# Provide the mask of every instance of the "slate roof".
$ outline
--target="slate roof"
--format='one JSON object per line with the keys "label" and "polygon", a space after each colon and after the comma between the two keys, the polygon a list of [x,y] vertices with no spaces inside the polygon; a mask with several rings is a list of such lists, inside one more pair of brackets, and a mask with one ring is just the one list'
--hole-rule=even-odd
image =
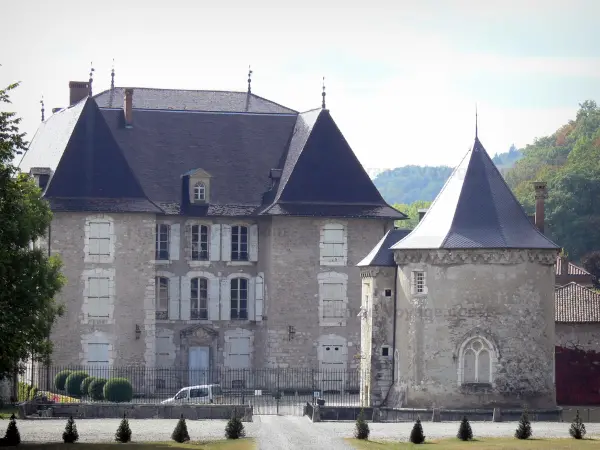
{"label": "slate roof", "polygon": [[360,267],[376,266],[395,267],[394,255],[391,246],[409,234],[411,230],[405,229],[393,229],[388,231],[370,253],[361,261],[356,265]]}
{"label": "slate roof", "polygon": [[563,323],[596,323],[600,322],[600,294],[592,290],[573,282],[560,287],[555,290],[555,306],[556,322]]}
{"label": "slate roof", "polygon": [[559,249],[556,245],[542,234],[531,222],[477,137],[472,148],[455,169],[423,218],[410,234],[392,247],[394,249],[472,249],[476,248],[499,249]]}
{"label": "slate roof", "polygon": [[[394,209],[384,201],[326,110],[315,110],[300,114],[258,97],[257,104],[271,105],[277,112],[239,112],[233,93],[182,91],[135,89],[133,97],[132,127],[126,126],[123,109],[98,107],[121,97],[119,87],[111,100],[104,92],[57,113],[42,124],[20,164],[20,169],[26,173],[33,167],[48,167],[55,171],[45,193],[54,211],[154,212],[171,215],[210,216],[235,216],[280,215],[404,219],[404,215]],[[191,205],[184,194],[189,174],[200,168],[211,176],[210,196],[208,205]],[[270,178],[274,168],[282,174],[279,180]],[[187,110],[159,109],[169,104]],[[218,110],[202,111],[191,108],[205,108]]]}

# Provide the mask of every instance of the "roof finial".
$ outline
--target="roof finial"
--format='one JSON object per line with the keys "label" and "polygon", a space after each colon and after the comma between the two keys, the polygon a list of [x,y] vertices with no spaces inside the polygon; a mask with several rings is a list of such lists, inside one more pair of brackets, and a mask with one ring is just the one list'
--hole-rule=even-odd
{"label": "roof finial", "polygon": [[253,71],[252,72],[251,67],[249,64],[248,75],[248,94],[251,94],[251,78]]}
{"label": "roof finial", "polygon": [[93,67],[93,62],[90,62],[91,66],[89,76],[90,76],[89,81],[89,95],[91,98],[92,94],[92,89],[93,77],[93,73],[95,70]]}
{"label": "roof finial", "polygon": [[322,92],[322,109],[326,109],[326,99],[325,101],[326,96],[325,79],[325,77],[323,77]]}
{"label": "roof finial", "polygon": [[112,61],[111,79],[111,90],[113,90],[115,86],[114,85],[115,72],[114,63],[114,57]]}
{"label": "roof finial", "polygon": [[477,140],[478,138],[478,120],[477,103],[475,106],[476,112],[475,110],[476,127],[475,131],[476,137]]}
{"label": "roof finial", "polygon": [[41,107],[41,119],[43,123],[45,119],[44,99],[43,94],[42,97],[40,101]]}

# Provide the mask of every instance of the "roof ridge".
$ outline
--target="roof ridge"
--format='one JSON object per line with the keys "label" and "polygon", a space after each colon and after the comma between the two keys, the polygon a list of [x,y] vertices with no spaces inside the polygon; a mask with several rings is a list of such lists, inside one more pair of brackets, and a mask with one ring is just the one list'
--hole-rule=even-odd
{"label": "roof ridge", "polygon": [[288,107],[273,101],[257,95],[253,93],[250,94],[250,95],[262,100],[268,102],[272,104],[289,110],[295,112],[293,113],[297,113],[299,112]]}
{"label": "roof ridge", "polygon": [[[246,95],[248,93],[245,91],[219,90],[217,89],[201,89],[167,88],[144,87],[138,86],[115,86],[114,90],[115,89],[125,89],[129,88],[134,89],[139,89],[161,91],[174,91],[197,92],[212,92],[233,93]],[[106,89],[93,96],[95,97],[110,91],[114,89]]]}

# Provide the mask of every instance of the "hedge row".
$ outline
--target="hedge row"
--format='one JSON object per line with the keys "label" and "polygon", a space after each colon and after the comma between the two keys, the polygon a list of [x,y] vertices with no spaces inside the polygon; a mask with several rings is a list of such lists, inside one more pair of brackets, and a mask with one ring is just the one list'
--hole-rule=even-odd
{"label": "hedge row", "polygon": [[38,388],[23,382],[18,382],[17,389],[17,400],[20,402],[31,400],[35,397],[38,391]]}
{"label": "hedge row", "polygon": [[55,376],[54,383],[56,390],[61,391],[66,391],[67,395],[75,397],[89,396],[93,401],[107,400],[113,402],[128,402],[132,400],[133,396],[133,389],[131,383],[126,378],[113,378],[108,380],[89,376],[85,371],[77,371],[65,370],[60,372]]}

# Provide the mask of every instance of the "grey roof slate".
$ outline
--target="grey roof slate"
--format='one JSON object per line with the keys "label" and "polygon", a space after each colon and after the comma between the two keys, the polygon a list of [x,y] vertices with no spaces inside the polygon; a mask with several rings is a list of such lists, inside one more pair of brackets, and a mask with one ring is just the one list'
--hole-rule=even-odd
{"label": "grey roof slate", "polygon": [[531,222],[479,140],[475,138],[474,145],[455,169],[423,218],[411,233],[392,247],[394,249],[456,249],[487,248],[558,249],[559,247],[543,235]]}
{"label": "grey roof slate", "polygon": [[[294,114],[298,112],[253,94],[249,95],[245,92],[199,90],[161,89],[135,87],[133,91],[133,109],[140,109],[180,110],[214,112],[240,112]],[[100,108],[124,108],[125,87],[116,87],[112,90],[107,90],[95,95],[94,98]]]}
{"label": "grey roof slate", "polygon": [[394,259],[394,253],[391,246],[409,234],[411,230],[407,229],[393,229],[388,231],[380,241],[366,257],[356,265],[360,267],[378,266],[389,267],[393,267],[396,265]]}

